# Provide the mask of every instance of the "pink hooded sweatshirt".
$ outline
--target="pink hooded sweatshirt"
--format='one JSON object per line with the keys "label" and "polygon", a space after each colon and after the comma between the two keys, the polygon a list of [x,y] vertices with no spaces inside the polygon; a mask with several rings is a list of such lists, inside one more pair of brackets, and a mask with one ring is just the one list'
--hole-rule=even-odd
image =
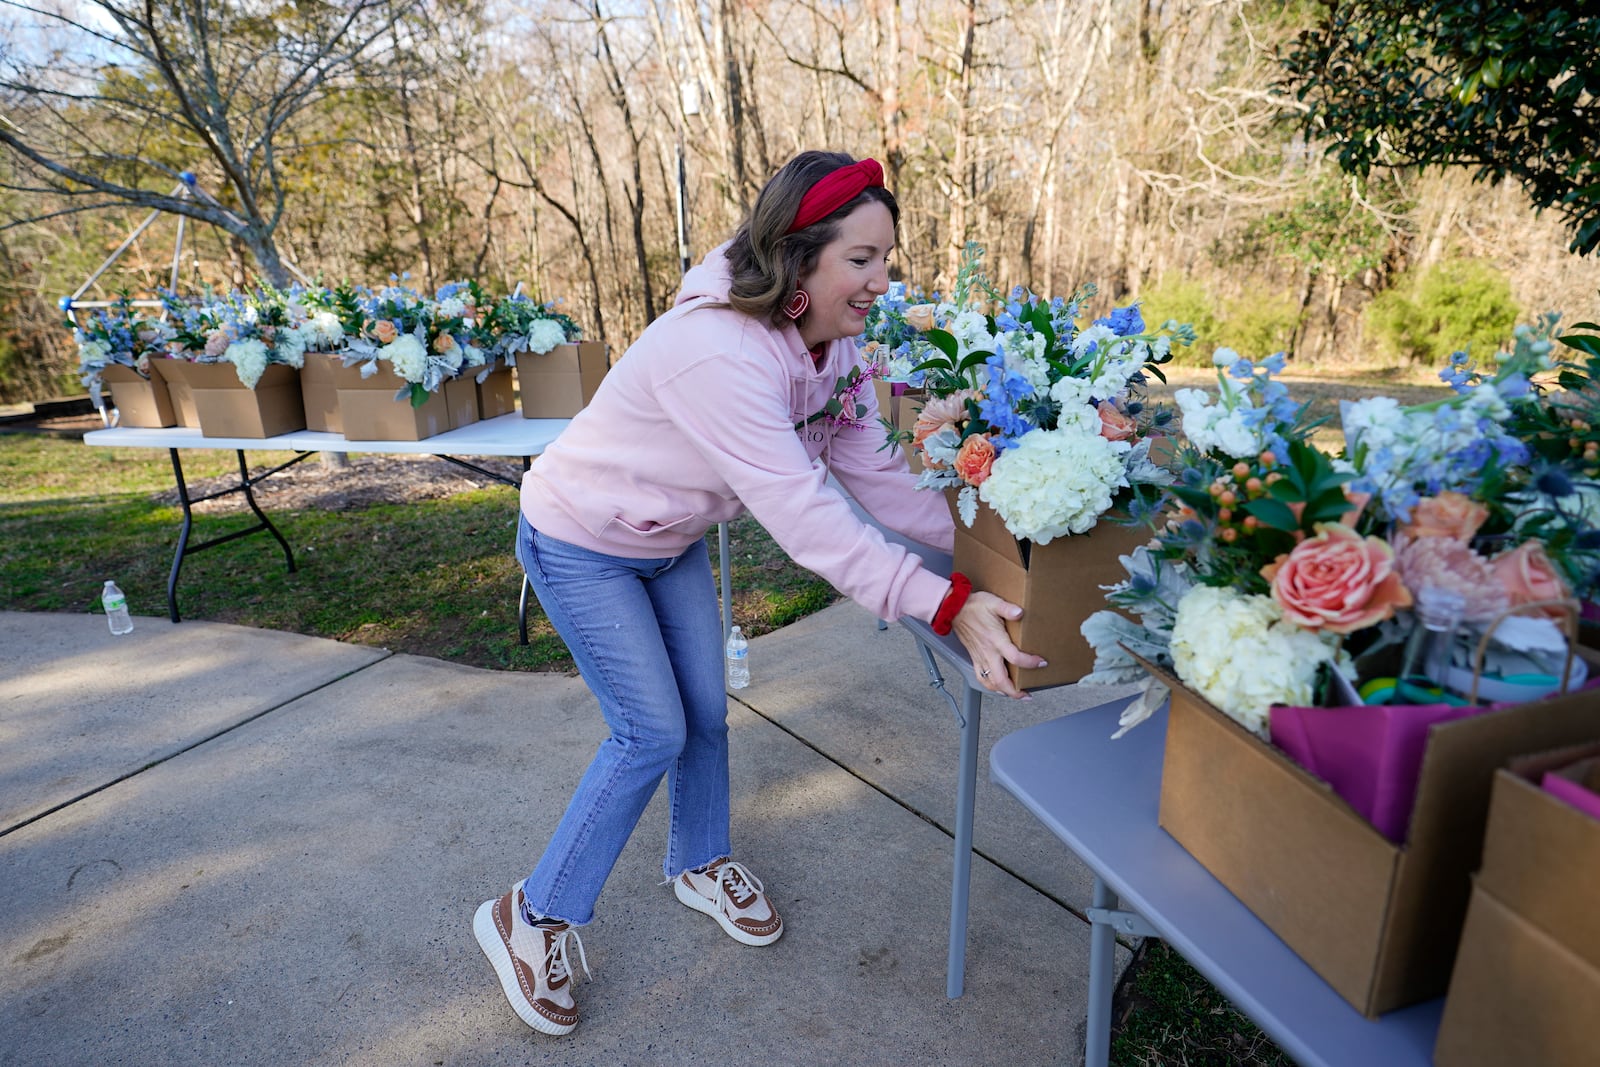
{"label": "pink hooded sweatshirt", "polygon": [[868,410],[859,427],[833,427],[824,419],[796,428],[831,399],[836,381],[859,362],[854,339],[829,342],[818,367],[794,326],[775,327],[729,307],[706,306],[726,299],[731,280],[721,247],[687,275],[674,307],[651,324],[608,373],[592,401],[523,476],[521,510],[536,530],[590,550],[628,558],[665,558],[678,555],[716,525],[749,510],[792,558],[883,619],[909,616],[931,622],[951,583],[923,568],[918,558],[862,522],[827,480],[829,472],[878,522],[914,540],[949,552],[953,544],[953,521],[941,494],[917,490],[900,449],[885,449],[872,389],[862,391]]}

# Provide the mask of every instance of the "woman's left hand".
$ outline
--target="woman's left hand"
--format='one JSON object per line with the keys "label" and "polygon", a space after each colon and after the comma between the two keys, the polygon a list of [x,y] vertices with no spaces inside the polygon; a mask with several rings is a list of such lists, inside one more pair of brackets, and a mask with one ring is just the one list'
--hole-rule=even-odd
{"label": "woman's left hand", "polygon": [[1013,664],[1026,669],[1036,669],[1047,665],[1044,659],[1021,650],[1011,641],[1005,625],[1007,620],[1013,621],[1022,617],[1022,608],[989,593],[974,590],[953,620],[951,628],[968,652],[980,682],[987,689],[1013,698],[1030,699],[1011,682],[1006,664]]}

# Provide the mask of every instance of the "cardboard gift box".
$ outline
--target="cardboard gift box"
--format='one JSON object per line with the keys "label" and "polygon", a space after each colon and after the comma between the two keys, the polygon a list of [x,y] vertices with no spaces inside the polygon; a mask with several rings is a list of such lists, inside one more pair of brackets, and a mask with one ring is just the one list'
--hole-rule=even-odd
{"label": "cardboard gift box", "polygon": [[168,389],[158,366],[163,360],[151,358],[149,378],[130,367],[120,364],[108,364],[101,372],[102,381],[109,387],[112,404],[118,411],[117,425],[144,428],[161,428],[175,426],[177,419]]}
{"label": "cardboard gift box", "polygon": [[579,342],[559,345],[542,355],[525,352],[517,353],[515,368],[522,412],[525,418],[572,418],[590,402],[608,370],[607,345],[597,342]]}
{"label": "cardboard gift box", "polygon": [[229,362],[199,363],[173,360],[162,369],[168,375],[176,374],[191,389],[202,437],[265,438],[303,429],[306,424],[301,398],[299,374],[295,368],[280,364],[268,365],[253,390],[239,380],[236,367]]}
{"label": "cardboard gift box", "polygon": [[1010,678],[1019,688],[1032,689],[1075,682],[1092,671],[1096,653],[1079,632],[1083,621],[1094,612],[1107,609],[1102,587],[1124,580],[1127,575],[1119,557],[1148,542],[1152,535],[1147,526],[1120,526],[1109,513],[1088,533],[1054,538],[1046,545],[1032,545],[1014,538],[994,509],[980,502],[973,527],[968,528],[956,513],[956,490],[946,492],[956,524],[952,570],[966,574],[976,590],[989,592],[1023,608],[1022,619],[1005,623],[1011,639],[1020,649],[1043,657],[1049,666],[1034,671],[1007,664]]}
{"label": "cardboard gift box", "polygon": [[200,424],[192,390],[182,375],[182,368],[188,362],[180,359],[161,359],[151,358],[152,378],[159,373],[167,390],[176,426],[199,429]]}
{"label": "cardboard gift box", "polygon": [[1429,734],[1404,845],[1389,841],[1328,786],[1158,667],[1145,666],[1171,689],[1158,822],[1347,1001],[1370,1018],[1445,993],[1480,851],[1494,772],[1517,755],[1600,738],[1600,698],[1593,692],[1574,692],[1436,725]]}
{"label": "cardboard gift box", "polygon": [[[917,416],[928,397],[924,392],[908,391],[896,394],[893,385],[880,379],[874,379],[873,384],[878,403],[880,417],[889,421],[896,431],[914,432]],[[911,443],[907,441],[900,445],[913,474],[918,474],[924,469],[920,457]]]}
{"label": "cardboard gift box", "polygon": [[472,375],[476,385],[479,416],[484,421],[511,413],[517,410],[514,371],[508,364],[497,364],[482,382],[476,382],[476,374]]}
{"label": "cardboard gift box", "polygon": [[361,365],[345,366],[341,354],[307,351],[300,371],[301,389],[307,429],[320,432],[343,433],[343,424],[338,401],[339,389],[362,388]]}
{"label": "cardboard gift box", "polygon": [[474,376],[469,373],[467,376],[449,379],[443,382],[440,390],[446,406],[448,429],[457,429],[480,421],[478,389]]}
{"label": "cardboard gift box", "polygon": [[1522,758],[1496,773],[1484,842],[1482,866],[1476,878],[1437,1039],[1434,1062],[1442,1067],[1499,1067],[1506,1064],[1538,1064],[1544,1067],[1587,1067],[1600,1058],[1600,913],[1594,906],[1600,881],[1600,821],[1539,787],[1545,773],[1566,766],[1581,768],[1580,782],[1589,789],[1600,789],[1600,744]]}

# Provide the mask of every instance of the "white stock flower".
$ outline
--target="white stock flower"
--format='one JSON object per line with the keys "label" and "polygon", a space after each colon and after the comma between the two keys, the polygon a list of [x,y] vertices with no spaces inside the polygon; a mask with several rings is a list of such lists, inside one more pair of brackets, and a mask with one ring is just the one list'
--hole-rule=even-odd
{"label": "white stock flower", "polygon": [[1353,444],[1359,442],[1371,449],[1386,447],[1395,441],[1398,429],[1403,421],[1399,402],[1391,397],[1377,396],[1341,404],[1341,424],[1347,439]]}
{"label": "white stock flower", "polygon": [[1231,589],[1197,585],[1180,600],[1173,626],[1170,648],[1177,676],[1228,715],[1262,737],[1268,736],[1268,709],[1274,704],[1311,705],[1316,674],[1321,663],[1334,659],[1336,638],[1305,630],[1283,620],[1281,610],[1271,597],[1239,593]]}
{"label": "white stock flower", "polygon": [[1242,408],[1250,407],[1248,397],[1241,395],[1236,398],[1237,407],[1213,406],[1210,394],[1198,389],[1179,389],[1174,394],[1174,398],[1183,414],[1182,425],[1185,436],[1202,452],[1220,451],[1233,458],[1240,459],[1253,457],[1261,451],[1260,442],[1255,432],[1245,424]]}
{"label": "white stock flower", "polygon": [[1050,389],[1050,397],[1059,403],[1064,414],[1071,407],[1087,407],[1091,401],[1091,383],[1081,378],[1069,375],[1061,378]]}
{"label": "white stock flower", "polygon": [[1041,545],[1063,535],[1087,532],[1113,503],[1115,491],[1128,485],[1122,455],[1129,447],[1126,442],[1111,442],[1097,434],[1076,427],[1051,431],[1036,429],[1024,434],[995,460],[990,475],[979,489],[979,497],[995,509],[1013,535]]}
{"label": "white stock flower", "polygon": [[1074,356],[1081,357],[1093,346],[1097,346],[1099,343],[1113,340],[1118,336],[1109,326],[1101,325],[1091,325],[1080,332],[1074,337],[1071,343],[1071,350]]}
{"label": "white stock flower", "polygon": [[949,332],[957,339],[959,356],[964,357],[973,351],[991,351],[993,340],[988,328],[987,318],[979,312],[967,310],[956,315],[949,325]]}
{"label": "white stock flower", "polygon": [[389,361],[397,374],[409,382],[416,383],[421,382],[426,368],[427,353],[421,341],[411,334],[404,334],[378,350],[378,357]]}
{"label": "white stock flower", "polygon": [[240,381],[248,388],[254,389],[268,365],[269,355],[265,344],[257,338],[229,343],[223,355],[223,360],[234,364]]}

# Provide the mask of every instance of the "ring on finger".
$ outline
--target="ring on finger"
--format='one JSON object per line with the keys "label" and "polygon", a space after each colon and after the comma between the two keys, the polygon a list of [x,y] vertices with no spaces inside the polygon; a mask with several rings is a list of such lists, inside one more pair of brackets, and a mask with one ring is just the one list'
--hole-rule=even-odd
{"label": "ring on finger", "polygon": [[980,672],[980,677],[987,678],[990,674],[989,669],[981,669]]}

